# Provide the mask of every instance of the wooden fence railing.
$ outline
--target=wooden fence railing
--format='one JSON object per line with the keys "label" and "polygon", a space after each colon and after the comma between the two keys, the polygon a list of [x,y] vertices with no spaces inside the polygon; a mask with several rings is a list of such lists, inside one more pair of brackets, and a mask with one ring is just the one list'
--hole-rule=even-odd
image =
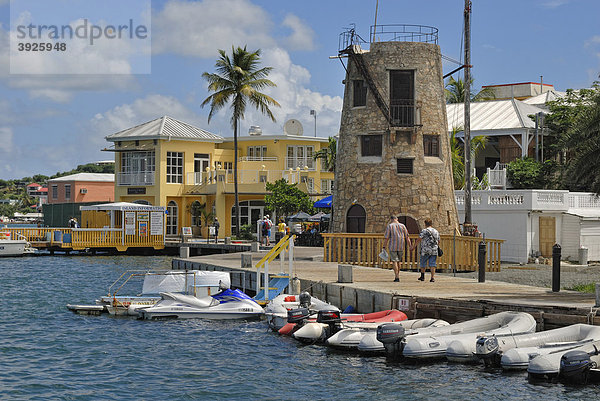
{"label": "wooden fence railing", "polygon": [[79,229],[63,228],[0,228],[0,232],[10,233],[10,239],[25,239],[32,244],[33,247],[42,248],[54,247],[78,250],[82,250],[88,248],[115,248],[120,251],[124,251],[131,247],[152,247],[156,249],[160,249],[164,248],[164,235],[126,235],[123,241],[123,231],[120,229],[98,228],[83,228]]}
{"label": "wooden fence railing", "polygon": [[[391,262],[384,261],[378,256],[382,249],[384,238],[383,234],[353,233],[323,233],[324,241],[324,261],[363,266],[391,268]],[[438,269],[452,269],[453,263],[457,271],[476,271],[478,267],[478,245],[484,239],[474,237],[445,235],[441,235],[440,246],[444,253],[437,261]],[[486,271],[500,271],[500,250],[503,240],[491,239],[485,239],[486,247]],[[415,270],[419,268],[419,247],[412,251],[406,250],[400,262],[400,269],[405,270]],[[415,241],[418,235],[410,235],[411,240]]]}

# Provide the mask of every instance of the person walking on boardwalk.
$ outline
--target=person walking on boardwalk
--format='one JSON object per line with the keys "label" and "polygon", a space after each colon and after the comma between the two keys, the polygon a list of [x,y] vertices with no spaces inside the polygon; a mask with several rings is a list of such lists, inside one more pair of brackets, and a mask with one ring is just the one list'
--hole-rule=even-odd
{"label": "person walking on boardwalk", "polygon": [[412,249],[416,248],[416,246],[421,242],[420,260],[421,276],[417,279],[424,282],[426,269],[428,265],[429,267],[431,275],[430,282],[434,282],[435,271],[436,267],[436,262],[438,254],[438,246],[440,239],[440,234],[436,229],[432,227],[432,220],[428,217],[424,222],[426,227],[420,232],[419,237],[415,242]]}
{"label": "person walking on boardwalk", "polygon": [[394,282],[399,282],[399,264],[402,255],[406,247],[411,247],[411,242],[408,231],[405,225],[398,222],[397,216],[393,215],[390,218],[390,223],[387,225],[384,236],[383,248],[388,251],[393,268],[395,276]]}

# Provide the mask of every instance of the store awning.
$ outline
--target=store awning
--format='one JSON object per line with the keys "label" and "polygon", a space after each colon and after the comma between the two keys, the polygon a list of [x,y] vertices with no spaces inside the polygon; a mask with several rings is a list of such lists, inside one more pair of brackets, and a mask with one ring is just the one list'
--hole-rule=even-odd
{"label": "store awning", "polygon": [[316,208],[331,208],[332,202],[332,195],[328,196],[315,202],[313,206]]}

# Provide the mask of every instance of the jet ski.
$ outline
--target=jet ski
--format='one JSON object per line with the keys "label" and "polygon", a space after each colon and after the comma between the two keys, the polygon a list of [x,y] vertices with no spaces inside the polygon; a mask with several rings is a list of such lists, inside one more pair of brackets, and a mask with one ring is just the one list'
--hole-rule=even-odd
{"label": "jet ski", "polygon": [[191,295],[165,292],[160,294],[162,298],[155,305],[147,308],[138,308],[137,310],[141,318],[146,319],[193,318],[216,319],[245,319],[258,318],[264,314],[264,309],[249,296],[238,290],[227,289],[212,296],[204,296],[198,297]]}

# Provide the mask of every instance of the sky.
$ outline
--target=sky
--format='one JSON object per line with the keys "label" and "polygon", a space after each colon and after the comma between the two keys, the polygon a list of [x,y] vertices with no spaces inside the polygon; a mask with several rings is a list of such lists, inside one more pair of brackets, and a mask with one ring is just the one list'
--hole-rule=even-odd
{"label": "sky", "polygon": [[[82,15],[68,2],[81,0],[0,0],[0,179],[11,179],[40,174],[51,175],[86,163],[114,159],[114,153],[101,150],[112,144],[105,140],[106,136],[138,124],[168,115],[225,137],[232,136],[229,110],[224,109],[207,121],[209,109],[199,106],[209,94],[202,72],[213,72],[219,48],[230,52],[232,46],[246,46],[250,50],[260,49],[262,65],[274,68],[269,77],[278,86],[264,90],[282,105],[274,109],[275,123],[249,107],[241,124],[241,135],[246,135],[251,125],[260,125],[264,134],[274,135],[283,133],[283,124],[291,117],[302,122],[305,135],[315,135],[314,119],[309,110],[316,110],[316,136],[335,136],[339,131],[345,70],[339,59],[329,59],[338,53],[339,34],[354,24],[357,33],[367,40],[375,18],[376,0],[126,0],[87,0],[88,9]],[[589,87],[600,73],[600,0],[472,0],[472,72],[475,86],[524,82],[545,82],[560,90]],[[463,0],[378,0],[377,24],[409,24],[433,26],[439,30],[439,44],[443,55],[454,60],[462,60]],[[146,36],[128,41],[101,39],[84,49],[84,39],[67,41],[69,52],[51,51],[40,53],[17,51],[19,24],[81,23],[83,17],[102,28],[131,19],[148,29]],[[444,59],[444,74],[458,66]]]}

